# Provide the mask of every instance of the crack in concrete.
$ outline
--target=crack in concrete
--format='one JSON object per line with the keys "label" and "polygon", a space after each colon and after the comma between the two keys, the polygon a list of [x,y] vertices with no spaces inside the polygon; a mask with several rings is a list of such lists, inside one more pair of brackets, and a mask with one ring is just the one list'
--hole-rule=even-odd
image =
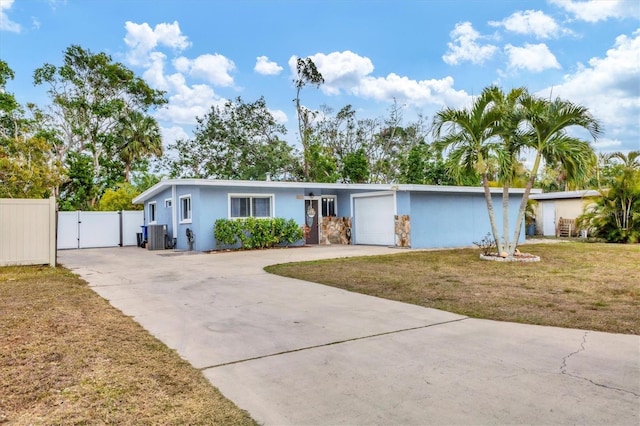
{"label": "crack in concrete", "polygon": [[640,394],[634,392],[629,390],[615,387],[596,382],[589,378],[576,375],[567,372],[567,361],[573,356],[577,354],[586,350],[585,346],[586,344],[587,336],[590,332],[586,331],[583,336],[582,341],[580,347],[577,351],[572,352],[562,359],[562,364],[560,368],[560,375],[566,375],[573,378],[586,381],[598,387],[621,392],[633,395],[633,396],[640,397]]}
{"label": "crack in concrete", "polygon": [[586,339],[589,332],[587,331],[586,331],[583,336],[582,341],[580,347],[580,349],[569,354],[562,359],[562,365],[560,366],[560,370],[561,374],[566,374],[567,364],[568,359],[577,354],[585,350]]}
{"label": "crack in concrete", "polygon": [[606,389],[613,390],[632,395],[636,397],[640,397],[640,394],[629,390],[615,387],[599,383],[596,382],[588,378],[575,375],[568,373],[562,373],[570,377],[586,381],[598,387],[604,388]]}
{"label": "crack in concrete", "polygon": [[436,326],[459,322],[469,319],[468,317],[464,317],[458,319],[431,324],[386,332],[336,341],[323,344],[315,345],[264,355],[218,364],[197,368],[201,371],[235,364],[277,356],[292,353],[313,349],[361,340],[404,332],[428,328]]}

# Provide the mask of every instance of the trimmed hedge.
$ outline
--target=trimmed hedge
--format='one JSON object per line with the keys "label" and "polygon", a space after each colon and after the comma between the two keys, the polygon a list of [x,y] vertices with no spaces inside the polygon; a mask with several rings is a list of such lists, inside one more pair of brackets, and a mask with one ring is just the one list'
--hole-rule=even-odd
{"label": "trimmed hedge", "polygon": [[217,241],[227,246],[239,246],[246,249],[269,248],[283,244],[290,245],[300,241],[303,237],[303,229],[292,219],[286,220],[282,218],[269,218],[265,219],[249,218],[243,219],[219,219],[215,221],[214,228],[214,236]]}

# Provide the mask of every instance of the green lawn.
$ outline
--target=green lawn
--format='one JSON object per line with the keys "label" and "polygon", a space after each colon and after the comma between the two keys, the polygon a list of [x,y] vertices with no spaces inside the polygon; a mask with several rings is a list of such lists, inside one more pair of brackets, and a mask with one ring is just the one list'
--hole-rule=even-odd
{"label": "green lawn", "polygon": [[572,242],[523,245],[521,251],[541,256],[541,263],[504,263],[479,260],[479,249],[468,249],[433,251],[412,251],[383,256],[352,258],[278,265],[265,268],[268,272],[325,284],[352,291],[448,311],[477,318],[632,334],[640,334],[640,245],[624,245]]}

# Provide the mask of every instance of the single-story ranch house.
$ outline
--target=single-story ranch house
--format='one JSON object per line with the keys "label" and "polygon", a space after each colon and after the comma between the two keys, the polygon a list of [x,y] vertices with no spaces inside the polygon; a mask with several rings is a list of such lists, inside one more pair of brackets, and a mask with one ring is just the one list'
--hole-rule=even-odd
{"label": "single-story ranch house", "polygon": [[[307,224],[310,228],[304,244],[354,244],[425,248],[472,246],[474,241],[479,241],[491,230],[482,187],[441,186],[393,184],[358,184],[258,181],[240,181],[197,179],[166,179],[145,191],[132,201],[137,204],[144,204],[146,225],[166,225],[167,236],[175,242],[175,248],[181,250],[192,248],[198,252],[219,249],[214,233],[214,223],[218,218],[275,217],[295,220],[301,227]],[[514,226],[523,189],[512,189],[510,199],[510,225]],[[491,188],[497,218],[500,228],[502,219],[502,188]],[[189,245],[187,230],[194,236]],[[521,241],[526,237],[523,226]]]}

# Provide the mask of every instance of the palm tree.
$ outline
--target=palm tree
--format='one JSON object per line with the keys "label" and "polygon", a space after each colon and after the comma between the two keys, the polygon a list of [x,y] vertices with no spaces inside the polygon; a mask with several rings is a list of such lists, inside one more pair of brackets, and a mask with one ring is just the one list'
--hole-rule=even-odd
{"label": "palm tree", "polygon": [[[593,150],[588,142],[569,135],[568,128],[583,127],[596,139],[600,132],[599,123],[586,108],[561,99],[550,101],[530,95],[524,88],[512,89],[507,95],[495,86],[485,88],[469,109],[456,110],[448,107],[435,115],[433,129],[436,140],[435,146],[441,150],[448,150],[448,163],[451,167],[450,172],[459,175],[461,171],[474,171],[481,175],[492,232],[499,252],[506,251],[509,256],[513,256],[520,236],[530,192],[542,161],[561,166],[569,181],[579,181],[585,179],[595,159]],[[513,238],[509,239],[509,189],[518,175],[518,156],[531,149],[535,154],[534,164],[528,178],[518,212]],[[497,174],[503,188],[503,239],[499,236],[488,180],[491,162],[497,162]],[[449,132],[442,137],[444,127]]]}
{"label": "palm tree", "polygon": [[[435,145],[440,151],[448,150],[448,156],[449,172],[455,177],[459,179],[463,172],[477,172],[481,177],[491,228],[499,253],[503,251],[502,244],[497,227],[488,177],[490,157],[497,152],[501,152],[502,148],[497,137],[500,118],[500,111],[495,105],[497,87],[492,86],[484,89],[468,109],[462,109],[446,108],[438,112],[433,119],[433,132],[436,140]],[[443,130],[448,132],[443,137]]]}
{"label": "palm tree", "polygon": [[623,168],[620,174],[613,179],[607,189],[600,189],[600,195],[578,220],[579,226],[585,229],[590,229],[591,234],[605,239],[609,242],[624,243],[635,243],[640,242],[640,169],[632,166]]}
{"label": "palm tree", "polygon": [[631,151],[626,155],[621,152],[616,152],[609,154],[608,158],[609,160],[614,159],[620,160],[622,164],[621,164],[624,169],[633,169],[640,170],[640,151]]}
{"label": "palm tree", "polygon": [[137,160],[153,156],[161,156],[163,151],[162,144],[162,139],[159,126],[156,120],[152,117],[144,115],[137,111],[133,111],[124,117],[121,123],[120,134],[122,141],[119,153],[120,158],[125,164],[125,181],[130,184],[130,173],[132,164]]}
{"label": "palm tree", "polygon": [[560,164],[565,172],[568,180],[582,181],[586,178],[595,160],[595,154],[589,142],[569,135],[568,129],[576,127],[586,129],[595,141],[601,132],[598,120],[593,117],[587,108],[559,98],[552,101],[530,95],[524,95],[520,100],[520,104],[523,110],[523,121],[527,130],[522,139],[523,144],[520,149],[531,149],[535,154],[534,164],[521,201],[513,241],[518,241],[525,214],[528,199],[541,163],[543,159],[547,164]]}
{"label": "palm tree", "polygon": [[524,117],[523,111],[520,107],[520,100],[525,96],[529,96],[526,88],[515,88],[506,93],[494,86],[491,91],[495,109],[500,119],[494,124],[496,133],[502,142],[501,149],[496,150],[498,165],[499,163],[498,176],[499,180],[502,184],[503,191],[502,195],[503,213],[502,217],[503,223],[503,247],[511,256],[515,251],[517,240],[510,241],[509,236],[509,190],[513,183],[518,181],[522,167],[519,157],[524,145],[524,140],[521,129],[520,124]]}

